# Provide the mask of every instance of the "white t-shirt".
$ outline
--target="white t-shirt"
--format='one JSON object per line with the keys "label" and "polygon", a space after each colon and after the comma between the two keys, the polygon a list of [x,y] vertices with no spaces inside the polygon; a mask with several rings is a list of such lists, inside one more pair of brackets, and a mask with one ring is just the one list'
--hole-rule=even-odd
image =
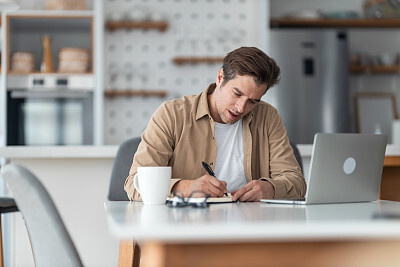
{"label": "white t-shirt", "polygon": [[230,192],[242,188],[247,182],[245,176],[243,161],[244,161],[243,142],[243,136],[242,119],[241,119],[232,125],[228,124],[215,123],[214,135],[217,147],[216,163],[214,169],[215,176],[220,180],[227,182],[227,191]]}

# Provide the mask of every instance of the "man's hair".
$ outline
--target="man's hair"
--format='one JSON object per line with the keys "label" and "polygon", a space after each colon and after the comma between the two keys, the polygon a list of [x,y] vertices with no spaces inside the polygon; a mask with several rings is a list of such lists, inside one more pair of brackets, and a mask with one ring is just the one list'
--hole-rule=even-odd
{"label": "man's hair", "polygon": [[261,85],[266,84],[266,91],[273,86],[279,82],[280,69],[275,60],[266,55],[263,51],[255,47],[242,47],[228,53],[224,59],[222,68],[223,70],[224,79],[222,85],[223,85],[230,80],[235,78],[237,74],[241,76],[247,75],[252,77],[257,85]]}

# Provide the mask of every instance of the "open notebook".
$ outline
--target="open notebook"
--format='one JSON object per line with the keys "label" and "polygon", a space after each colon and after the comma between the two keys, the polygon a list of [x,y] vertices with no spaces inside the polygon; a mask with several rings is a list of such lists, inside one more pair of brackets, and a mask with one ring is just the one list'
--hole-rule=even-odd
{"label": "open notebook", "polygon": [[[231,197],[230,194],[228,196],[218,197],[211,197],[206,200],[207,203],[209,204],[228,203],[237,202],[232,200],[232,195]],[[204,198],[185,198],[184,201],[190,203],[199,203],[204,201]],[[170,202],[174,201],[174,197],[168,197],[166,202]]]}

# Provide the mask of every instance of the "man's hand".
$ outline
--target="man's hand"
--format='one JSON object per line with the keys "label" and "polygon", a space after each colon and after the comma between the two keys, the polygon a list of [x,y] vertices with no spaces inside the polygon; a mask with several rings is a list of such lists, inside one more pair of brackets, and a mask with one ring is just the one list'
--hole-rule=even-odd
{"label": "man's hand", "polygon": [[214,177],[207,174],[197,179],[193,180],[181,180],[174,185],[171,191],[178,191],[183,193],[186,198],[194,191],[201,191],[213,197],[220,197],[224,195],[227,191],[227,185],[225,181],[221,181]]}
{"label": "man's hand", "polygon": [[273,186],[270,182],[263,180],[252,180],[247,184],[240,189],[236,191],[232,191],[231,194],[233,198],[231,199],[234,201],[238,200],[242,202],[247,201],[260,201],[260,199],[267,198],[273,198],[275,193],[275,190]]}

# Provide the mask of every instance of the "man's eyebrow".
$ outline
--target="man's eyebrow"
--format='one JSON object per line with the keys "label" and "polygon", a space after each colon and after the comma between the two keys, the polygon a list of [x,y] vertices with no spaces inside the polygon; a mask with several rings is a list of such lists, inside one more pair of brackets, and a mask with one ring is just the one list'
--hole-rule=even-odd
{"label": "man's eyebrow", "polygon": [[[234,87],[233,88],[234,90],[241,95],[244,95],[243,92],[241,92],[238,88]],[[248,99],[251,101],[259,102],[262,100],[260,99]]]}

